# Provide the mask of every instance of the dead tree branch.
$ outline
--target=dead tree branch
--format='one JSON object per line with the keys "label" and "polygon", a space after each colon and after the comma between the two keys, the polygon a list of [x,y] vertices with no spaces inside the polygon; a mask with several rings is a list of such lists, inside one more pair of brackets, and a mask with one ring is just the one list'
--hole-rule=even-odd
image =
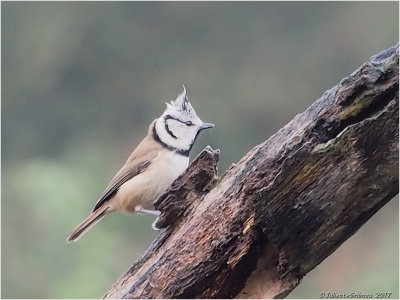
{"label": "dead tree branch", "polygon": [[371,58],[372,59],[327,92],[303,113],[298,115],[268,140],[254,148],[237,163],[232,165],[222,177],[218,178],[216,170],[219,152],[208,147],[198,156],[187,170],[155,204],[162,212],[158,223],[163,229],[148,250],[112,287],[103,297],[112,298],[283,298],[297,286],[304,275],[315,267],[361,227],[369,218],[398,193],[398,86],[398,61],[399,49],[397,45]]}

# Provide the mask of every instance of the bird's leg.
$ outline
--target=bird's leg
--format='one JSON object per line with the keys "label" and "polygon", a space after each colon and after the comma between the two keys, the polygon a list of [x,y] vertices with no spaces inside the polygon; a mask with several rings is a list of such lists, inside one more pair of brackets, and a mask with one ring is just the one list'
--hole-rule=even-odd
{"label": "bird's leg", "polygon": [[157,216],[156,220],[152,223],[152,228],[157,231],[160,230],[160,229],[156,227],[156,224],[158,220],[158,218],[161,212],[156,210],[154,210],[144,209],[143,207],[139,206],[137,208],[136,206],[136,211],[140,213],[144,213],[153,215]]}
{"label": "bird's leg", "polygon": [[136,208],[136,211],[142,213],[149,214],[157,216],[159,216],[161,212],[156,210],[152,210],[146,209],[140,206]]}
{"label": "bird's leg", "polygon": [[159,218],[159,215],[152,224],[151,226],[153,230],[158,231],[161,229],[157,227],[156,228],[156,224]]}

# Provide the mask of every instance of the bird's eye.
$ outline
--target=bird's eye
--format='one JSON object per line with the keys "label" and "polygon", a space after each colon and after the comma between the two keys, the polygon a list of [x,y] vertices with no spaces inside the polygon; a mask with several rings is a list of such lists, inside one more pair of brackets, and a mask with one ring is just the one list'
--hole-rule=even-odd
{"label": "bird's eye", "polygon": [[186,121],[185,124],[187,126],[191,126],[194,124],[190,121]]}

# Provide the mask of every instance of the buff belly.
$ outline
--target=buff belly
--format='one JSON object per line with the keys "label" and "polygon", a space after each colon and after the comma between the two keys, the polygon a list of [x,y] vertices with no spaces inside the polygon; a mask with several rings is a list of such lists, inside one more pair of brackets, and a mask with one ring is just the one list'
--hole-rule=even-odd
{"label": "buff belly", "polygon": [[117,207],[112,208],[116,210],[120,210],[131,213],[135,213],[141,207],[147,209],[154,210],[154,202],[173,182],[188,167],[189,158],[169,151],[161,154],[153,161],[145,171],[129,180],[120,187],[115,196],[116,200],[114,203]]}

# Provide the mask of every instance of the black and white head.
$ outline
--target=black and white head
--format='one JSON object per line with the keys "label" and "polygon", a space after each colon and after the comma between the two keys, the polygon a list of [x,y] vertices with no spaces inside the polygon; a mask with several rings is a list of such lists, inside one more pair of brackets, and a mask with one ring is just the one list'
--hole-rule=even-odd
{"label": "black and white head", "polygon": [[200,131],[205,129],[214,127],[214,124],[203,122],[198,116],[190,103],[184,85],[183,87],[183,91],[175,100],[168,103],[165,111],[157,120],[154,127],[154,132],[155,138],[165,146],[184,155],[188,155]]}

